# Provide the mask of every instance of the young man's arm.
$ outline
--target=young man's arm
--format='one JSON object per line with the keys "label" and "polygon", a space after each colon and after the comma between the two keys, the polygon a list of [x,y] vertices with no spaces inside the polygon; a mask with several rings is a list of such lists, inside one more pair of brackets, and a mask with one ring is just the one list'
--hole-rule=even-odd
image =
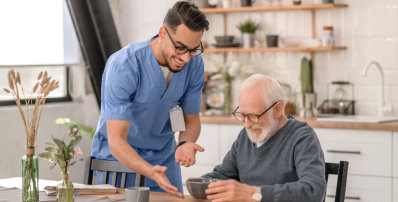
{"label": "young man's arm", "polygon": [[167,167],[157,165],[153,166],[139,156],[137,152],[128,144],[127,139],[129,129],[130,125],[130,121],[124,120],[107,120],[107,127],[108,139],[111,155],[128,168],[149,178],[157,182],[160,187],[170,194],[178,197],[183,198],[183,194],[179,193],[177,188],[171,185],[168,179],[165,174]]}
{"label": "young man's arm", "polygon": [[201,127],[200,125],[200,121],[199,114],[184,114],[184,117],[186,125],[186,130],[180,133],[179,138],[179,143],[183,142],[181,141],[185,141],[187,142],[181,145],[182,146],[177,147],[175,157],[176,162],[183,166],[188,167],[194,165],[196,160],[195,161],[195,156],[197,151],[203,152],[204,150],[202,147],[195,143],[197,140],[199,136]]}

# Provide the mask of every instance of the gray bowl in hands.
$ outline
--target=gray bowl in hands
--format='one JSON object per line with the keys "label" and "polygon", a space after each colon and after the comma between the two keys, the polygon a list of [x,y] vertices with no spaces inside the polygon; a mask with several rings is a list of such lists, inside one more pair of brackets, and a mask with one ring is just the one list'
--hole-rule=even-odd
{"label": "gray bowl in hands", "polygon": [[205,191],[210,183],[219,181],[219,179],[205,178],[191,178],[193,179],[189,179],[186,181],[187,189],[192,196],[197,199],[206,199],[207,195],[205,192]]}

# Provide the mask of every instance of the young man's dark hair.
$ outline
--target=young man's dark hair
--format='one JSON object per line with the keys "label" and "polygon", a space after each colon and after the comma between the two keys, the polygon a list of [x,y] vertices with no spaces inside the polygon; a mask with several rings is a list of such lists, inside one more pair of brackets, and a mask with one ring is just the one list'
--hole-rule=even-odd
{"label": "young man's dark hair", "polygon": [[166,15],[164,20],[164,24],[168,26],[173,32],[173,34],[176,30],[176,27],[182,23],[190,29],[190,30],[195,31],[202,31],[206,30],[206,32],[209,28],[209,22],[208,22],[204,13],[202,13],[196,5],[189,3],[185,1],[177,1],[171,9],[169,9]]}

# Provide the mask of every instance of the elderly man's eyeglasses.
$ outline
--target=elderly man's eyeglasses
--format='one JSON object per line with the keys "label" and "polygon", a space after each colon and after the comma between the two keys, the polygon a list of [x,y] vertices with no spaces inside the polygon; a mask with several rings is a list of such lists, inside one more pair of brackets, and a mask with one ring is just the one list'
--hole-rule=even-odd
{"label": "elderly man's eyeglasses", "polygon": [[164,27],[166,31],[168,36],[170,39],[172,43],[175,48],[175,52],[180,55],[182,55],[188,52],[190,53],[188,54],[192,57],[199,55],[204,52],[202,42],[200,42],[200,49],[197,48],[193,49],[189,49],[183,44],[182,44],[179,42],[181,45],[182,46],[176,46],[176,44],[169,33],[166,27]]}
{"label": "elderly man's eyeglasses", "polygon": [[275,102],[263,112],[260,114],[245,113],[237,112],[239,106],[234,110],[233,115],[239,120],[243,122],[245,122],[246,116],[251,122],[255,123],[259,123],[258,122],[261,116],[265,114],[268,111],[276,104],[277,104],[277,101]]}

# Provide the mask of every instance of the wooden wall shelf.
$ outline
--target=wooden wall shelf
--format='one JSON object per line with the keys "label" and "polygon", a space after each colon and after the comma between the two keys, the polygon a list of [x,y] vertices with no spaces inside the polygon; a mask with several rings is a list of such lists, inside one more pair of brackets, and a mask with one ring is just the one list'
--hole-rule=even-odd
{"label": "wooden wall shelf", "polygon": [[267,52],[288,51],[299,51],[308,52],[323,51],[342,50],[346,50],[346,46],[339,47],[335,47],[330,46],[326,47],[280,47],[270,48],[266,47],[250,48],[235,47],[227,48],[206,48],[204,52],[205,53],[214,53],[233,52]]}
{"label": "wooden wall shelf", "polygon": [[264,11],[268,11],[289,10],[313,10],[317,9],[336,8],[344,8],[349,6],[346,4],[305,4],[303,5],[292,5],[274,6],[270,6],[250,7],[244,7],[224,8],[205,8],[199,9],[204,13],[221,13],[240,12],[247,12]]}

